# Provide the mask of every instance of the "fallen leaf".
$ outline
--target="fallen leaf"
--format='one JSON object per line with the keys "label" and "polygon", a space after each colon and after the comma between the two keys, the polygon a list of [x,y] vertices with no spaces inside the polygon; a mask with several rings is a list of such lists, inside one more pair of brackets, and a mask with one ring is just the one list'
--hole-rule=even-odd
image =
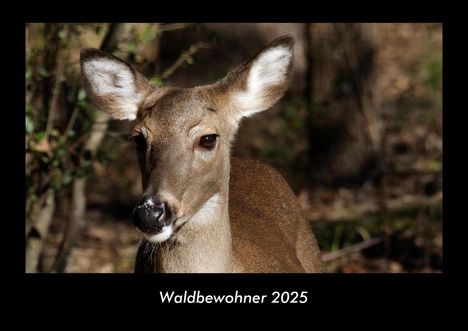
{"label": "fallen leaf", "polygon": [[50,154],[51,152],[51,147],[47,139],[45,138],[43,138],[35,144],[34,149],[36,151],[45,153]]}

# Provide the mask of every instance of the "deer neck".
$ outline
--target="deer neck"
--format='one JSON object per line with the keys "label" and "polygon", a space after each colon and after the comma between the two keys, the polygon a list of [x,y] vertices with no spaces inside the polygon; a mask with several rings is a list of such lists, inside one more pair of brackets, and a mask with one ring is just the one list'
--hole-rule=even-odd
{"label": "deer neck", "polygon": [[195,272],[217,272],[222,273],[233,272],[231,231],[230,226],[228,208],[228,193],[229,181],[221,191],[212,196],[192,218],[180,228],[174,240],[170,240],[159,245],[156,251],[155,268],[155,272],[166,272],[173,273],[182,272],[186,273]]}

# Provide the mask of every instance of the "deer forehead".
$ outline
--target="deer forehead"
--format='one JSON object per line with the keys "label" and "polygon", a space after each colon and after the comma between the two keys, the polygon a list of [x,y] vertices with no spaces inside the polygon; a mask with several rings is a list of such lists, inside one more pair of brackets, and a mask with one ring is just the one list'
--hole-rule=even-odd
{"label": "deer forehead", "polygon": [[186,136],[192,138],[197,135],[207,133],[217,133],[218,127],[222,128],[222,120],[213,112],[212,105],[207,96],[200,89],[196,88],[185,89],[179,88],[167,88],[163,90],[156,90],[149,94],[144,102],[142,103],[139,117],[140,123],[135,127],[146,127],[151,133],[163,132],[165,135],[174,134]]}

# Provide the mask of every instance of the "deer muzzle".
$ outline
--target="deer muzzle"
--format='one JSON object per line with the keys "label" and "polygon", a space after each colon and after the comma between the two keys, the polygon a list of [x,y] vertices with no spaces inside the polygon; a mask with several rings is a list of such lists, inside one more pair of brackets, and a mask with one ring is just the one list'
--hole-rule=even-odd
{"label": "deer muzzle", "polygon": [[169,206],[166,202],[162,202],[151,197],[152,196],[147,196],[142,199],[136,206],[133,211],[132,215],[132,219],[136,227],[145,234],[150,235],[155,235],[161,232],[163,228],[168,226],[173,223],[171,210]]}

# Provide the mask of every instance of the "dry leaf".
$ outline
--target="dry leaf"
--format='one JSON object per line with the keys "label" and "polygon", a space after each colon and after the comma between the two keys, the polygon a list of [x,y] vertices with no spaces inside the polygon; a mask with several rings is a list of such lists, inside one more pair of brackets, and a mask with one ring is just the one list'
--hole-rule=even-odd
{"label": "dry leaf", "polygon": [[34,151],[43,152],[49,154],[51,153],[51,147],[47,139],[45,137],[38,142],[36,143],[34,149],[36,150]]}

